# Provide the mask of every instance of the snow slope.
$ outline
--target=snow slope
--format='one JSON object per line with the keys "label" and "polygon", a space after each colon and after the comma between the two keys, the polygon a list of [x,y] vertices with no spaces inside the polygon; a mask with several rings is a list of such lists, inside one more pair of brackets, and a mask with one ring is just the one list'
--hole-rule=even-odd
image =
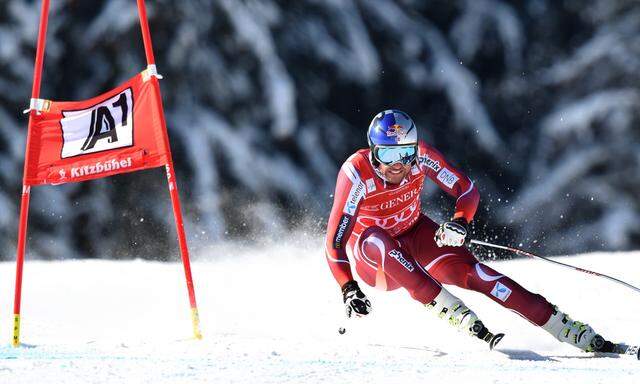
{"label": "snow slope", "polygon": [[[491,329],[508,333],[497,352],[489,352],[485,344],[458,333],[434,318],[404,292],[383,293],[366,288],[374,303],[374,313],[368,318],[344,322],[340,293],[328,270],[318,240],[304,246],[292,244],[251,249],[230,246],[215,248],[195,257],[193,266],[204,340],[192,340],[187,297],[180,264],[133,261],[69,261],[49,262],[27,261],[25,268],[22,329],[24,347],[10,348],[14,263],[0,263],[0,383],[404,383],[463,382],[472,383],[528,383],[532,382],[639,383],[640,362],[632,358],[596,358],[559,343],[540,329],[478,294],[453,289],[471,306]],[[637,326],[640,295],[604,280],[532,260],[490,263],[493,267],[543,295],[578,319],[589,322],[597,331],[612,339],[640,343],[640,330]],[[612,254],[592,254],[564,259],[571,263],[613,275],[640,286],[640,252]],[[338,336],[337,328],[345,324],[347,334]]]}

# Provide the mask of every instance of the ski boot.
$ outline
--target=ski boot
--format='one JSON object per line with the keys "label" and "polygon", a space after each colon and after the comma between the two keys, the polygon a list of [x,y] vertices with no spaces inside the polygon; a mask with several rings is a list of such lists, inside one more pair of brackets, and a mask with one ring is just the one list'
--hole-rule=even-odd
{"label": "ski boot", "polygon": [[569,316],[560,311],[554,305],[554,310],[549,320],[541,327],[550,333],[560,341],[568,343],[581,349],[586,352],[603,353],[608,353],[633,356],[640,360],[640,346],[630,345],[622,343],[614,343],[607,340],[596,332],[587,324],[572,320]]}
{"label": "ski boot", "polygon": [[581,322],[572,320],[568,315],[560,311],[555,305],[550,319],[541,327],[553,336],[560,341],[570,344],[586,352],[593,352],[601,348],[605,340],[598,335],[589,325]]}
{"label": "ski boot", "polygon": [[441,292],[430,303],[425,304],[426,308],[435,314],[440,318],[445,320],[457,329],[488,343],[492,350],[504,336],[504,334],[494,334],[490,332],[478,318],[476,314],[471,310],[458,298],[449,293],[446,289],[442,288]]}

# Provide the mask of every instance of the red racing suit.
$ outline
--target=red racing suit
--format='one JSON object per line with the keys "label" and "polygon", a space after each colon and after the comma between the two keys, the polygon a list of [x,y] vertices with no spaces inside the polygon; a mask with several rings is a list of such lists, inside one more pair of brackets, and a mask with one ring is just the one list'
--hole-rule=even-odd
{"label": "red racing suit", "polygon": [[461,172],[449,164],[440,152],[421,141],[418,146],[418,159],[400,185],[387,183],[372,164],[369,149],[359,150],[345,161],[338,174],[333,205],[328,223],[325,245],[327,261],[334,277],[340,286],[353,279],[351,263],[355,263],[355,269],[364,282],[377,288],[388,290],[404,287],[414,299],[426,304],[435,298],[441,289],[441,283],[454,285],[484,293],[498,303],[518,313],[538,325],[545,324],[554,309],[542,296],[529,292],[512,280],[481,263],[464,247],[437,247],[433,238],[438,225],[421,212],[420,195],[427,177],[456,200],[453,218],[464,218],[469,224],[475,215],[479,202],[479,193],[473,182]]}

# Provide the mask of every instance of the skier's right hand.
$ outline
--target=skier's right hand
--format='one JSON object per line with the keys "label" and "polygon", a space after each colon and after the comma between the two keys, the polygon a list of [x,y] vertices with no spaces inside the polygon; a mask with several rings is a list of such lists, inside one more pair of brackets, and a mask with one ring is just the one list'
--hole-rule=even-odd
{"label": "skier's right hand", "polygon": [[342,287],[343,299],[344,305],[345,303],[347,317],[360,317],[368,315],[372,310],[371,302],[360,289],[357,282],[353,280],[346,282]]}

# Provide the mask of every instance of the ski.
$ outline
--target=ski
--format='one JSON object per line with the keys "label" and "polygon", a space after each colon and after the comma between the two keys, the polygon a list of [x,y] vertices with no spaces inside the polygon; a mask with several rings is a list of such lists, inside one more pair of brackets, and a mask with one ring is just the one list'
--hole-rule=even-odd
{"label": "ski", "polygon": [[498,343],[500,342],[505,335],[503,333],[495,334],[495,335],[490,332],[485,336],[484,340],[489,344],[490,350],[493,350]]}
{"label": "ski", "polygon": [[487,329],[482,323],[481,321],[476,321],[472,329],[472,332],[475,336],[489,344],[490,350],[493,350],[495,347],[502,339],[505,335],[502,333],[494,334]]}
{"label": "ski", "polygon": [[613,343],[606,340],[604,347],[596,352],[603,353],[610,353],[622,355],[628,355],[633,356],[640,360],[640,346],[634,345],[627,345],[623,343]]}
{"label": "ski", "polygon": [[594,352],[599,353],[604,353],[635,356],[640,361],[640,346],[634,345],[629,345],[622,343],[614,343],[607,340],[598,335],[597,335],[592,342],[592,346],[594,347]]}

